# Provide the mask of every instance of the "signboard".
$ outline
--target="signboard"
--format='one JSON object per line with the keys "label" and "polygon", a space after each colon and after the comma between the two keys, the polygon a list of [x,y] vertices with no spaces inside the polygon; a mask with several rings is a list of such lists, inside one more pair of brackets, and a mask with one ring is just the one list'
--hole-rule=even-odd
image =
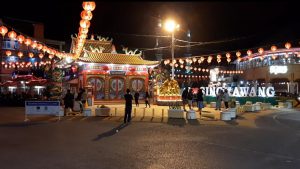
{"label": "signboard", "polygon": [[288,67],[286,66],[270,66],[270,73],[272,74],[276,74],[274,75],[281,73],[279,74],[283,74],[287,73],[288,69]]}
{"label": "signboard", "polygon": [[125,75],[126,73],[126,71],[110,71],[110,74],[113,75]]}
{"label": "signboard", "polygon": [[[227,88],[229,96],[240,97],[273,97],[275,96],[275,92],[274,87],[235,87],[236,88],[227,87]],[[215,96],[220,92],[218,91],[225,89],[222,87],[200,87],[205,95],[208,96]]]}
{"label": "signboard", "polygon": [[25,101],[25,115],[60,115],[60,109],[61,111],[60,103],[59,101]]}

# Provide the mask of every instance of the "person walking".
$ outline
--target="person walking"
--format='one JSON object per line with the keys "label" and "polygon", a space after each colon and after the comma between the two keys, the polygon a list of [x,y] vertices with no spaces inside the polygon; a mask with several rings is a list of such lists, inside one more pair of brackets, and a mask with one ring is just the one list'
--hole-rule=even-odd
{"label": "person walking", "polygon": [[192,89],[189,89],[189,91],[187,95],[188,103],[190,111],[192,109],[193,97],[193,93]]}
{"label": "person walking", "polygon": [[225,91],[223,95],[223,98],[226,110],[228,110],[229,107],[228,104],[230,98],[229,97],[228,91],[226,88]]}
{"label": "person walking", "polygon": [[221,90],[220,89],[216,97],[216,109],[214,110],[221,110],[221,106],[223,95],[223,91]]}
{"label": "person walking", "polygon": [[132,96],[130,93],[130,90],[128,89],[127,88],[126,93],[124,96],[125,100],[125,112],[124,119],[124,123],[130,122],[131,120],[132,104],[133,97]]}
{"label": "person walking", "polygon": [[150,109],[150,97],[148,92],[146,92],[145,97],[145,103],[146,107],[145,107],[146,109],[148,104]]}
{"label": "person walking", "polygon": [[68,108],[70,108],[72,112],[73,107],[74,95],[71,93],[69,89],[68,89],[66,94],[64,98],[64,104],[65,106],[64,115],[66,115],[66,113],[68,110]]}
{"label": "person walking", "polygon": [[201,117],[202,108],[204,108],[203,99],[203,94],[202,89],[199,88],[197,95],[197,102],[198,110]]}
{"label": "person walking", "polygon": [[139,95],[140,95],[138,91],[136,91],[134,95],[134,96],[136,107],[139,107]]}
{"label": "person walking", "polygon": [[182,102],[184,111],[186,111],[185,106],[188,102],[187,98],[188,92],[187,88],[185,87],[182,93],[182,97],[181,95],[182,99]]}

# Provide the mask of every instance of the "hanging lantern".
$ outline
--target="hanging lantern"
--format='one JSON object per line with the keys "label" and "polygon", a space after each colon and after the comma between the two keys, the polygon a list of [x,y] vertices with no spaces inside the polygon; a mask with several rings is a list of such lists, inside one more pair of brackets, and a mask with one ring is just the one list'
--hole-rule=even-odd
{"label": "hanging lantern", "polygon": [[276,46],[272,46],[271,48],[271,52],[272,50],[273,52],[277,50],[277,47]]}
{"label": "hanging lantern", "polygon": [[38,55],[40,59],[41,59],[45,56],[41,53]]}
{"label": "hanging lantern", "polygon": [[221,55],[217,55],[217,58],[220,59],[221,59],[222,56]]}
{"label": "hanging lantern", "polygon": [[44,53],[48,50],[47,46],[43,46],[42,50]]}
{"label": "hanging lantern", "polygon": [[264,51],[264,49],[263,48],[259,48],[258,51],[261,55]]}
{"label": "hanging lantern", "polygon": [[252,51],[250,50],[249,51],[248,49],[247,54],[249,57],[252,53]]}
{"label": "hanging lantern", "polygon": [[85,20],[91,20],[93,16],[91,11],[83,10],[81,13],[81,18]]}
{"label": "hanging lantern", "polygon": [[221,61],[221,59],[219,58],[217,58],[217,62],[220,63]]}
{"label": "hanging lantern", "polygon": [[237,58],[237,60],[239,63],[242,59],[241,58]]}
{"label": "hanging lantern", "polygon": [[96,6],[95,2],[91,1],[86,1],[88,2],[83,2],[82,5],[83,9],[89,11],[93,11],[94,10]]}
{"label": "hanging lantern", "polygon": [[278,57],[276,55],[272,55],[272,59],[274,60]]}
{"label": "hanging lantern", "polygon": [[55,56],[50,54],[50,55],[48,56],[50,60],[51,59]]}
{"label": "hanging lantern", "polygon": [[29,46],[32,42],[32,40],[28,38],[24,40],[24,44],[27,46]]}
{"label": "hanging lantern", "polygon": [[31,59],[32,58],[34,57],[34,54],[30,52],[28,55]]}
{"label": "hanging lantern", "polygon": [[37,42],[33,41],[35,42],[32,42],[31,46],[34,50],[37,46]]}
{"label": "hanging lantern", "polygon": [[89,28],[90,26],[90,21],[86,20],[81,20],[80,23],[80,27],[85,28]]}
{"label": "hanging lantern", "polygon": [[171,62],[174,64],[177,62],[175,59]]}
{"label": "hanging lantern", "polygon": [[241,56],[241,52],[239,51],[237,51],[236,54],[237,57],[240,57]]}
{"label": "hanging lantern", "polygon": [[79,27],[79,33],[82,34],[87,34],[88,33],[88,29],[86,28]]}
{"label": "hanging lantern", "polygon": [[43,45],[41,44],[37,44],[37,48],[38,50],[42,50],[43,49]]}
{"label": "hanging lantern", "polygon": [[195,66],[194,71],[197,71],[197,68]]}
{"label": "hanging lantern", "polygon": [[198,62],[200,64],[203,62],[199,59]]}
{"label": "hanging lantern", "polygon": [[206,59],[203,57],[204,56],[200,57],[201,62],[202,62]]}
{"label": "hanging lantern", "polygon": [[26,38],[22,35],[18,35],[17,38],[17,39],[19,43],[23,43],[25,39]]}
{"label": "hanging lantern", "polygon": [[178,66],[177,62],[175,65],[176,69]]}
{"label": "hanging lantern", "polygon": [[211,63],[212,59],[212,56],[208,56],[207,62],[210,63]]}
{"label": "hanging lantern", "polygon": [[180,65],[180,68],[184,68],[184,65]]}
{"label": "hanging lantern", "polygon": [[229,58],[230,58],[231,54],[230,56],[230,53],[226,53],[226,57]]}
{"label": "hanging lantern", "polygon": [[9,50],[8,50],[5,52],[7,56],[11,56],[12,52]]}
{"label": "hanging lantern", "polygon": [[17,54],[19,58],[22,58],[23,57],[23,53],[22,52],[18,52]]}
{"label": "hanging lantern", "polygon": [[8,32],[8,36],[11,40],[15,40],[15,39],[17,36],[16,31],[15,33],[12,29],[12,31]]}
{"label": "hanging lantern", "polygon": [[209,69],[206,69],[206,72],[209,72]]}
{"label": "hanging lantern", "polygon": [[201,68],[198,68],[198,71],[201,71]]}
{"label": "hanging lantern", "polygon": [[291,47],[291,43],[287,42],[285,45],[286,50],[287,49],[290,49]]}
{"label": "hanging lantern", "polygon": [[227,58],[227,59],[228,64],[231,60],[230,58]]}
{"label": "hanging lantern", "polygon": [[8,29],[4,26],[0,26],[0,33],[4,38],[5,35],[8,31]]}
{"label": "hanging lantern", "polygon": [[196,62],[197,60],[197,58],[193,58],[193,62]]}

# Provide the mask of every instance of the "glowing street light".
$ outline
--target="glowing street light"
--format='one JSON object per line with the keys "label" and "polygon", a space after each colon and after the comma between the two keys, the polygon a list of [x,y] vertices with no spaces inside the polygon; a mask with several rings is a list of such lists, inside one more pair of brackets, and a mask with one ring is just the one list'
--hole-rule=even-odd
{"label": "glowing street light", "polygon": [[[178,25],[174,20],[167,20],[164,25],[165,30],[172,33],[171,51],[172,59],[173,61],[174,59],[174,51],[175,41],[174,34],[176,28],[178,30],[180,27],[179,23]],[[172,70],[171,79],[174,80],[174,73],[175,69],[174,68],[174,64],[170,65],[172,66]]]}

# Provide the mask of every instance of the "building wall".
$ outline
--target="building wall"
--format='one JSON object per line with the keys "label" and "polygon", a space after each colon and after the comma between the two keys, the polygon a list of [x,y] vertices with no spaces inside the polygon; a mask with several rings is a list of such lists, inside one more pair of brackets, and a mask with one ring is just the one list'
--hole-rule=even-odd
{"label": "building wall", "polygon": [[278,78],[287,78],[290,82],[295,80],[300,79],[300,65],[288,65],[288,69],[287,73],[281,74],[270,74],[270,69],[271,68],[267,67],[254,68],[250,70],[244,70],[244,72],[242,75],[243,78],[247,80],[251,80],[264,79],[267,81],[265,82],[270,82],[271,79]]}

